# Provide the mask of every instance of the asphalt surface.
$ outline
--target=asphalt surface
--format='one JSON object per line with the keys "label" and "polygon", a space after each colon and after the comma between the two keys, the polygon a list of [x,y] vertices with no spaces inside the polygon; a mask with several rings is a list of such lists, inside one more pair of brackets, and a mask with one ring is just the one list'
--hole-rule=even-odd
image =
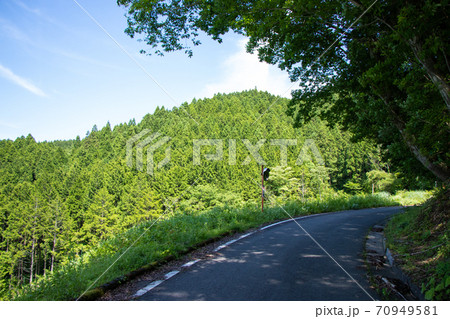
{"label": "asphalt surface", "polygon": [[[254,300],[267,301],[289,300],[352,301],[356,300],[365,301],[379,299],[375,291],[370,288],[365,269],[362,255],[364,247],[365,237],[373,225],[382,223],[391,216],[401,211],[402,207],[391,207],[340,212],[322,215],[315,215],[297,221],[314,239],[308,236],[301,227],[292,221],[259,231],[219,251],[215,257],[199,262],[166,281],[142,296],[139,300],[217,300],[250,301]],[[327,255],[318,245],[319,243],[331,256]]]}

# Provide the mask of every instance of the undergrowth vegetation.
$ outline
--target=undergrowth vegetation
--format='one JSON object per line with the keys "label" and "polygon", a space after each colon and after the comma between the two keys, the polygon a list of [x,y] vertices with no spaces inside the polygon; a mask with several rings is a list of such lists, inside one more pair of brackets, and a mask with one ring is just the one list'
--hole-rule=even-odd
{"label": "undergrowth vegetation", "polygon": [[73,300],[81,296],[86,290],[94,288],[142,267],[164,261],[169,257],[176,258],[181,255],[209,240],[216,239],[235,232],[241,232],[271,222],[289,218],[289,216],[301,216],[326,212],[353,209],[398,205],[400,204],[385,194],[351,196],[342,194],[322,200],[314,200],[303,203],[298,201],[288,202],[282,206],[275,204],[268,204],[263,214],[257,204],[250,204],[241,208],[234,208],[229,206],[215,207],[206,211],[188,212],[180,212],[165,216],[156,221],[150,221],[136,226],[129,230],[101,243],[79,258],[58,267],[54,273],[45,277],[40,277],[34,284],[14,293],[16,300]]}
{"label": "undergrowth vegetation", "polygon": [[[450,231],[448,221],[450,217],[450,191],[441,190],[435,197],[427,202],[421,207],[408,208],[405,213],[396,215],[389,223],[385,231],[388,246],[392,251],[397,262],[406,273],[410,275],[417,285],[422,288],[424,295],[427,300],[450,300],[450,244],[449,240]],[[409,196],[401,196],[409,201]]]}
{"label": "undergrowth vegetation", "polygon": [[432,197],[432,191],[399,191],[391,198],[395,201],[404,206],[410,206],[419,205],[423,203]]}

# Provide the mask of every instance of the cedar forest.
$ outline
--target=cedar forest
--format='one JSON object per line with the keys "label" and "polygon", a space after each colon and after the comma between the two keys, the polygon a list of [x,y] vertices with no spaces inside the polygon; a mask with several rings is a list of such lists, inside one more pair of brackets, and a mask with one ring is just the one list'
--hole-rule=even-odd
{"label": "cedar forest", "polygon": [[[254,146],[260,139],[296,139],[299,143],[288,148],[288,166],[280,166],[280,147],[266,142],[258,152],[273,172],[268,188],[278,200],[316,198],[342,191],[355,192],[371,191],[372,183],[377,185],[376,191],[391,191],[410,185],[402,185],[388,162],[383,160],[383,151],[372,142],[367,141],[351,142],[351,134],[337,128],[329,129],[323,121],[317,119],[301,128],[293,128],[292,119],[285,114],[289,100],[253,90],[225,95],[218,94],[214,98],[194,101],[169,111],[161,107],[138,123],[133,120],[113,128],[108,124],[101,129],[95,127],[82,139],[37,143],[30,134],[14,141],[4,140],[0,142],[1,181],[0,206],[1,244],[0,259],[1,289],[3,296],[14,287],[33,282],[34,278],[52,271],[58,264],[67,263],[100,242],[141,222],[154,218],[171,210],[198,211],[224,204],[238,206],[248,202],[257,202],[260,195],[259,179],[260,167],[253,159],[248,165],[240,165],[250,155],[242,140],[247,138]],[[170,137],[171,161],[164,167],[155,171],[153,176],[126,165],[126,140],[145,129]],[[193,139],[224,139],[224,159],[208,162],[204,156],[215,152],[214,146],[202,147],[202,165],[193,165]],[[295,164],[306,139],[314,139],[326,165],[319,165],[312,155],[300,165]],[[228,165],[228,142],[231,138],[236,140],[236,165]],[[251,123],[273,103],[255,130]],[[154,159],[164,158],[163,147]],[[190,116],[198,120],[197,125]]]}
{"label": "cedar forest", "polygon": [[[218,0],[161,1],[119,0],[117,4],[128,9],[128,35],[141,38],[159,55],[166,51],[184,50],[189,55],[193,54],[192,46],[199,45],[198,35],[201,30],[217,41],[229,30],[248,36],[247,50],[258,54],[261,61],[277,65],[288,72],[292,81],[308,84],[292,92],[292,100],[255,90],[216,95],[210,99],[194,100],[169,110],[160,107],[137,123],[133,120],[113,127],[108,123],[99,129],[96,125],[83,137],[64,141],[36,142],[32,136],[0,141],[0,299],[15,298],[22,287],[34,283],[85,255],[88,251],[141,224],[171,214],[192,214],[226,206],[238,208],[247,205],[260,206],[260,162],[255,156],[255,149],[272,173],[266,187],[274,202],[321,200],[347,194],[382,192],[391,194],[403,189],[430,189],[438,185],[448,185],[449,132],[448,128],[450,104],[448,49],[448,1],[402,1],[373,3],[369,1],[314,1],[240,1]],[[127,141],[146,130],[166,138],[167,143],[153,153],[155,166],[151,175],[134,162],[130,167],[127,157]],[[216,141],[202,146],[198,155],[194,153],[195,140]],[[286,163],[280,158],[284,149],[287,156]],[[223,152],[214,157],[219,144]],[[170,161],[164,161],[169,147]],[[283,147],[279,140],[291,141]],[[134,145],[132,159],[138,154]],[[318,162],[317,152],[323,160]]]}

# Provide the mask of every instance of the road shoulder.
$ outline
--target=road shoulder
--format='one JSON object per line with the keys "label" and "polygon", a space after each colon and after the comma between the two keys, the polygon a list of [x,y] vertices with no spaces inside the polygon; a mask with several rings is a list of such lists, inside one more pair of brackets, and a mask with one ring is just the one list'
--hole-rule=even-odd
{"label": "road shoulder", "polygon": [[385,244],[384,229],[384,225],[375,225],[370,230],[367,236],[365,247],[365,260],[368,270],[368,275],[371,283],[383,300],[401,300],[412,301],[425,300],[423,295],[418,287],[412,283],[411,279],[403,273],[401,269],[396,264],[394,259]]}

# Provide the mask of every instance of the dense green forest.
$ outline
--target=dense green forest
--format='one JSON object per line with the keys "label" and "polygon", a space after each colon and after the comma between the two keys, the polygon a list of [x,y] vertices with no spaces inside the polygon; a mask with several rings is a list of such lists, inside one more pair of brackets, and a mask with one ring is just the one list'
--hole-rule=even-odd
{"label": "dense green forest", "polygon": [[[289,100],[254,90],[230,94],[218,94],[212,99],[195,100],[170,110],[160,107],[137,123],[133,120],[113,127],[108,123],[99,130],[96,125],[82,138],[66,141],[36,142],[32,136],[0,141],[0,295],[7,300],[16,289],[54,271],[56,267],[69,263],[100,242],[143,222],[172,211],[195,212],[222,205],[239,207],[247,203],[258,203],[260,194],[260,166],[249,151],[248,145],[262,145],[257,150],[272,173],[266,186],[276,201],[318,199],[341,192],[356,193],[379,191],[393,192],[403,188],[427,188],[434,182],[420,175],[414,177],[398,174],[386,158],[386,151],[368,140],[352,141],[353,136],[337,127],[329,128],[325,122],[316,118],[299,128],[294,128],[292,118],[286,115]],[[152,175],[127,165],[126,146],[128,140],[145,129],[169,137],[170,161],[160,169],[156,167]],[[217,160],[208,160],[208,154],[215,154],[215,146],[202,146],[200,155],[201,165],[194,165],[193,141],[200,139],[222,140],[223,156]],[[296,145],[287,146],[287,164],[280,159],[281,147],[273,140],[296,140]],[[305,140],[313,141],[321,155],[325,165],[321,165],[313,155],[312,148],[304,150]],[[155,164],[165,158],[165,146],[155,151]],[[299,154],[303,153],[303,160],[298,162]],[[265,115],[254,124],[261,114]]]}

